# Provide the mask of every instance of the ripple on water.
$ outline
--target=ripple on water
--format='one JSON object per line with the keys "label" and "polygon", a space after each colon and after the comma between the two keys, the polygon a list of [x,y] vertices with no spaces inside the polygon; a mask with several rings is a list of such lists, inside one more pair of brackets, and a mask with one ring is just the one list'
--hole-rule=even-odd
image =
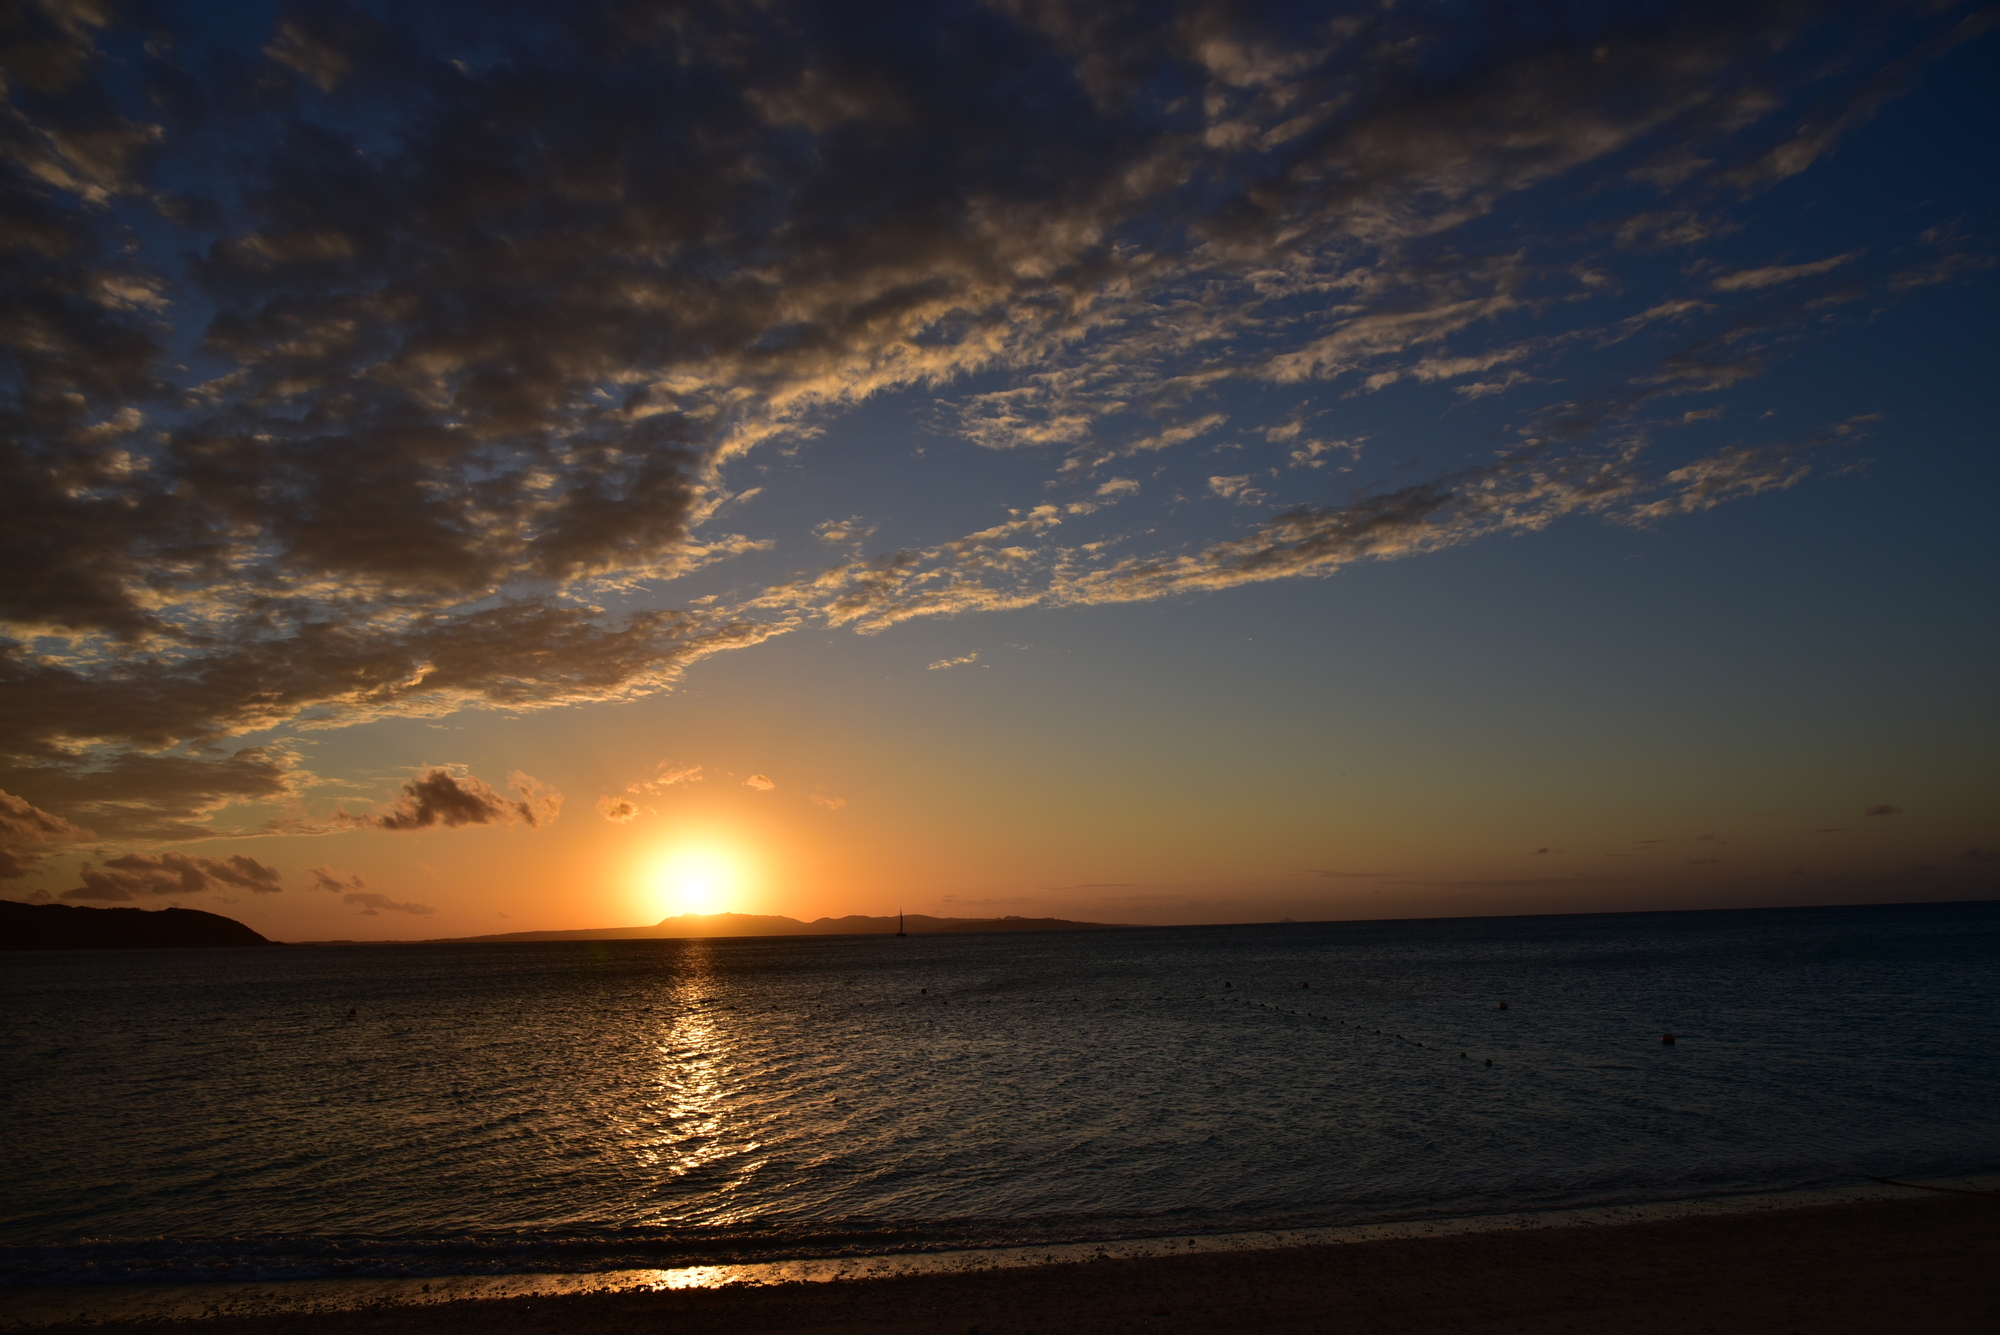
{"label": "ripple on water", "polygon": [[10,1186],[0,1224],[9,1267],[85,1238],[172,1239],[104,1265],[172,1267],[225,1239],[290,1239],[320,1266],[395,1268],[396,1246],[446,1238],[423,1265],[489,1268],[553,1249],[604,1264],[645,1253],[894,1244],[1296,1225],[1811,1184],[1872,1172],[1945,1173],[1989,1168],[2000,1120],[1980,1083],[2000,1052],[1994,992],[2000,907],[1957,906],[1158,930],[1067,935],[837,938],[14,954],[5,973],[9,1091],[0,1161]]}

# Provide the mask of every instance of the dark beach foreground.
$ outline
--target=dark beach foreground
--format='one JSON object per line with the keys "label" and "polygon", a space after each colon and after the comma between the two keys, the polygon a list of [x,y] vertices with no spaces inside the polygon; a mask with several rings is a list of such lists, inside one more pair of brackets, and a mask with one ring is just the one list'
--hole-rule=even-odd
{"label": "dark beach foreground", "polygon": [[1218,1331],[1473,1332],[1982,1332],[2000,1329],[2000,1197],[1940,1194],[1915,1199],[1837,1204],[1602,1226],[1561,1227],[1213,1254],[1102,1260],[1019,1268],[812,1283],[486,1300],[369,1310],[36,1327],[43,1332],[319,1335],[672,1332],[676,1335],[747,1335],[751,1332],[1214,1332]]}

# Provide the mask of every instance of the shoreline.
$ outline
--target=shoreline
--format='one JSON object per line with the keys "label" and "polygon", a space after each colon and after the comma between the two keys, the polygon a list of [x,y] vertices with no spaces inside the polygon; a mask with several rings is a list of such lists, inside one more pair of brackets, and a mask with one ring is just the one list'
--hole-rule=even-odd
{"label": "shoreline", "polygon": [[1159,1283],[1192,1266],[1227,1266],[1255,1256],[1282,1269],[1311,1257],[1388,1247],[1437,1257],[1437,1249],[1526,1236],[1565,1236],[1573,1241],[1637,1228],[1702,1235],[1731,1229],[1783,1233],[1785,1222],[1845,1212],[1910,1214],[1904,1207],[1938,1206],[1925,1220],[1961,1215],[1974,1225],[1984,1222],[1995,1247],[1993,1275],[2000,1276],[2000,1173],[1891,1183],[1871,1181],[1835,1187],[1317,1228],[1148,1237],[1104,1241],[574,1273],[178,1283],[115,1283],[0,1289],[0,1330],[54,1333],[65,1329],[140,1330],[168,1327],[323,1330],[372,1329],[386,1319],[396,1329],[450,1329],[473,1313],[629,1304],[765,1291],[821,1291],[825,1305],[838,1293],[903,1284],[1037,1285],[1031,1274],[1110,1265],[1168,1270]]}

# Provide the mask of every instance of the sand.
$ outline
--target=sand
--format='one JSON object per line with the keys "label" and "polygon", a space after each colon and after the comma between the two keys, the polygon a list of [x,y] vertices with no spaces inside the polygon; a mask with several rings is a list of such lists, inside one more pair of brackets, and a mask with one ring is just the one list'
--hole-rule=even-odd
{"label": "sand", "polygon": [[348,1312],[37,1327],[40,1331],[149,1332],[213,1335],[401,1335],[418,1332],[484,1335],[799,1332],[964,1332],[968,1335],[1014,1335],[1018,1332],[1395,1332],[1399,1335],[1566,1332],[1839,1334],[1843,1332],[2000,1332],[2000,1198],[1937,1194],[1915,1199],[1812,1206],[1780,1211],[1185,1256],[1102,1260],[1022,1268],[819,1283],[465,1302]]}

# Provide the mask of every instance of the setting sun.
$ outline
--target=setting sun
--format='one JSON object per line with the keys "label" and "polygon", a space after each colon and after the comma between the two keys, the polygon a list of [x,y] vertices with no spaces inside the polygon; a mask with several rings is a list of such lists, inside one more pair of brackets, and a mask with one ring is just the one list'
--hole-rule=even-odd
{"label": "setting sun", "polygon": [[656,864],[651,877],[651,888],[664,916],[692,913],[706,914],[724,911],[728,906],[728,898],[742,887],[740,870],[732,858],[712,848],[678,850],[668,855]]}

